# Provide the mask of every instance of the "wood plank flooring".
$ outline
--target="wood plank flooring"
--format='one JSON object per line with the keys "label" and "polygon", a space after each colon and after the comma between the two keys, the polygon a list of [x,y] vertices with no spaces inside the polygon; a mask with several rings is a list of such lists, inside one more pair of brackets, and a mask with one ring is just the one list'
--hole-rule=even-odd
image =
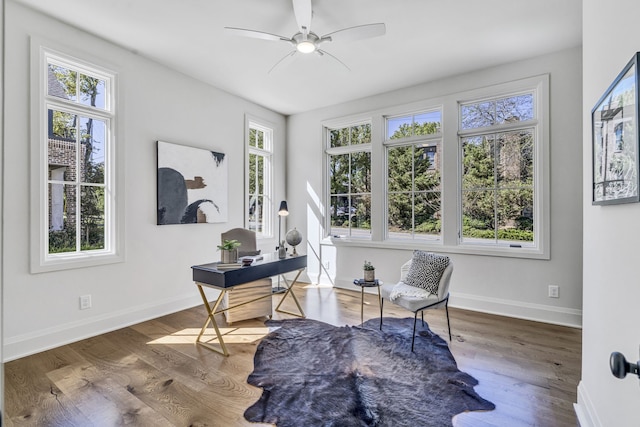
{"label": "wood plank flooring", "polygon": [[[224,331],[232,331],[226,339],[231,356],[227,358],[193,343],[206,316],[203,306],[183,311],[17,360],[5,364],[5,426],[98,426],[216,426],[227,427],[260,425],[245,421],[242,413],[260,397],[261,390],[245,383],[253,367],[253,356],[260,338],[267,332],[262,319],[234,323]],[[578,425],[573,409],[581,364],[581,330],[455,309],[450,309],[453,338],[450,347],[460,369],[474,376],[480,383],[476,388],[480,395],[496,404],[495,411],[463,413],[453,418],[453,425],[465,427],[517,427],[522,426],[561,427]],[[360,323],[360,293],[311,285],[296,286],[296,293],[308,317],[339,325]],[[425,311],[425,318],[432,330],[446,339],[447,334],[444,310]],[[379,317],[377,295],[367,294],[365,298],[365,319]],[[387,302],[384,314],[390,317],[411,317],[410,313]],[[281,307],[294,312],[295,305],[288,299]],[[291,318],[285,314],[276,313],[273,318]],[[223,325],[224,315],[216,317]]]}

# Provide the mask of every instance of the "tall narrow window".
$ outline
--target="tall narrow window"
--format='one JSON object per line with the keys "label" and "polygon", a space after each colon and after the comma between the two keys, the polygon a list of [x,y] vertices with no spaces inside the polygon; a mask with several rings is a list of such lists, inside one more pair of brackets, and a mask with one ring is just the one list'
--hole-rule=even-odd
{"label": "tall narrow window", "polygon": [[255,231],[258,237],[268,237],[272,235],[272,214],[274,209],[272,198],[272,154],[273,150],[272,143],[273,130],[250,120],[248,126],[248,157],[247,180],[248,184],[247,211],[247,228]]}
{"label": "tall narrow window", "polygon": [[339,128],[326,128],[328,172],[328,182],[330,206],[330,232],[333,237],[371,238],[371,126],[367,123]]}
{"label": "tall narrow window", "polygon": [[435,240],[440,238],[442,225],[441,188],[441,157],[442,153],[441,120],[441,110],[387,118],[387,139],[385,143],[387,149],[387,238],[406,240]]}
{"label": "tall narrow window", "polygon": [[89,259],[93,262],[102,256],[106,257],[116,254],[114,164],[115,104],[113,99],[115,79],[113,74],[88,64],[44,50],[42,54],[41,79],[45,82],[40,98],[42,122],[39,129],[41,160],[41,207],[40,222],[43,232],[40,242],[40,267],[69,264],[84,259]]}
{"label": "tall narrow window", "polygon": [[536,229],[534,180],[535,148],[537,144],[537,125],[534,93],[524,93],[497,98],[460,104],[460,138],[462,153],[462,219],[461,242],[466,243],[504,245],[521,247],[534,245]]}

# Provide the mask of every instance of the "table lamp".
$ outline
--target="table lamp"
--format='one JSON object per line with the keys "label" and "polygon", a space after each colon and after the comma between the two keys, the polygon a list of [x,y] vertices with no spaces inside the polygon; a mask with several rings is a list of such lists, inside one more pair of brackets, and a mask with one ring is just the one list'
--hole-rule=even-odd
{"label": "table lamp", "polygon": [[279,249],[282,241],[281,238],[281,229],[282,217],[287,216],[288,216],[289,212],[288,211],[287,202],[283,200],[284,201],[281,201],[278,213],[279,217],[279,222],[278,241],[278,245],[276,249]]}

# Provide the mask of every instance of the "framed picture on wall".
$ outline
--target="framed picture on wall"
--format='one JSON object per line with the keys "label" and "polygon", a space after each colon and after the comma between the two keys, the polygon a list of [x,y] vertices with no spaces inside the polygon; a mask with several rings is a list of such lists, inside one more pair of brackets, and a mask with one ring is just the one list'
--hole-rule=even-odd
{"label": "framed picture on wall", "polygon": [[214,223],[227,222],[227,162],[225,154],[209,150],[185,146],[161,141],[157,141],[157,225],[197,223]]}
{"label": "framed picture on wall", "polygon": [[597,103],[592,112],[593,178],[593,204],[598,205],[639,202],[639,172],[638,107],[638,66],[640,52],[635,54]]}

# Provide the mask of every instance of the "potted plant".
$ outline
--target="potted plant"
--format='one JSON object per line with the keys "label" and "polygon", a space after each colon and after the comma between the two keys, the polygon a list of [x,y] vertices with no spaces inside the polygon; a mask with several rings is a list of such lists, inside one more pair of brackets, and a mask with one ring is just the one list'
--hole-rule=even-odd
{"label": "potted plant", "polygon": [[371,282],[375,281],[375,268],[371,263],[371,262],[365,260],[364,263],[363,267],[364,279],[365,282]]}
{"label": "potted plant", "polygon": [[221,245],[216,246],[221,252],[221,263],[225,264],[237,262],[237,248],[242,245],[238,240],[232,239],[233,240],[225,239]]}

